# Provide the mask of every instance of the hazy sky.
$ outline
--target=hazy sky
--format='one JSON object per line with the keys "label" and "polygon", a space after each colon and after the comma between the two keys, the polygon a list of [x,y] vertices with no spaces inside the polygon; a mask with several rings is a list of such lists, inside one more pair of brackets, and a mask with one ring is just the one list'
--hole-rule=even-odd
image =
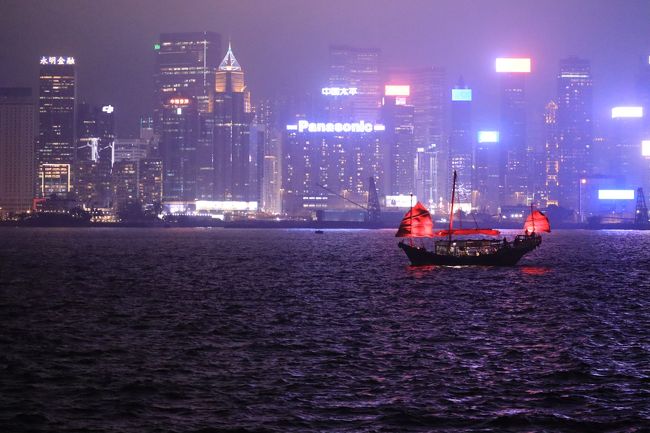
{"label": "hazy sky", "polygon": [[72,55],[77,58],[79,97],[91,103],[115,105],[119,136],[134,132],[139,115],[150,112],[152,101],[154,58],[153,46],[161,32],[210,30],[221,33],[224,41],[231,37],[236,56],[244,69],[253,97],[270,96],[277,92],[318,88],[326,79],[329,43],[381,48],[384,64],[415,66],[436,65],[446,67],[451,85],[461,73],[474,92],[477,127],[488,126],[498,119],[497,77],[493,70],[496,56],[524,55],[533,57],[533,73],[529,79],[530,98],[533,111],[541,112],[545,100],[554,97],[558,60],[572,54],[591,59],[595,84],[596,118],[603,117],[611,104],[634,103],[634,80],[641,61],[647,62],[650,54],[650,0],[320,0],[182,0],[0,0],[0,86],[31,85],[36,89],[39,56],[53,54]]}

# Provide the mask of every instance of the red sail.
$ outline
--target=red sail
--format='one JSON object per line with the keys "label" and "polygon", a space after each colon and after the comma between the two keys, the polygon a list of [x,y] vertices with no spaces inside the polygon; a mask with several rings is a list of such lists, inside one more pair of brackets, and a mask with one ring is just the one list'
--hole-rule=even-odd
{"label": "red sail", "polygon": [[538,232],[551,232],[549,220],[542,212],[538,210],[534,210],[527,218],[524,225],[524,229],[527,233]]}
{"label": "red sail", "polygon": [[410,238],[417,237],[433,237],[433,222],[429,212],[419,201],[415,206],[410,209],[405,215],[395,236],[398,237],[406,237]]}
{"label": "red sail", "polygon": [[[454,229],[450,231],[452,235],[481,235],[496,236],[500,235],[500,231],[492,229]],[[449,236],[449,230],[442,230],[435,233],[435,236]]]}

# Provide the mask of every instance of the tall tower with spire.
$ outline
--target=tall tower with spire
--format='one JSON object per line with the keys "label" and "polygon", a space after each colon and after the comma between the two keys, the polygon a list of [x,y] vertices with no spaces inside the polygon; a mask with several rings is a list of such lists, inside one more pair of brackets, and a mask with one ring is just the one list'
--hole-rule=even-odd
{"label": "tall tower with spire", "polygon": [[250,125],[253,119],[250,100],[250,94],[245,84],[243,69],[237,60],[229,43],[228,49],[216,73],[215,82],[214,116],[215,182],[215,200],[252,201],[257,199],[255,188],[250,184],[251,170],[255,170],[254,163],[256,159],[255,155],[250,155]]}

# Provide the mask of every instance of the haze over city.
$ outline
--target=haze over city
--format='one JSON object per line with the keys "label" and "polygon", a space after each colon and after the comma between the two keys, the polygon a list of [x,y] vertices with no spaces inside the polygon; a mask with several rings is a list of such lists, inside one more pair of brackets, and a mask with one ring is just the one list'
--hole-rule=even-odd
{"label": "haze over city", "polygon": [[0,84],[7,86],[34,86],[38,77],[38,57],[55,53],[75,56],[78,60],[78,94],[80,99],[97,104],[110,103],[116,107],[116,132],[122,136],[137,134],[138,118],[151,112],[153,103],[154,44],[162,33],[190,31],[214,31],[220,33],[225,44],[229,38],[246,73],[253,99],[313,91],[327,83],[328,49],[330,43],[381,49],[381,65],[411,67],[436,66],[445,67],[449,86],[461,75],[475,93],[475,124],[480,128],[490,128],[498,119],[498,78],[494,72],[494,58],[501,56],[524,56],[533,58],[533,71],[528,80],[531,115],[541,116],[545,102],[554,96],[559,59],[574,55],[591,60],[594,83],[594,118],[597,122],[607,118],[611,105],[630,105],[636,101],[634,81],[640,62],[647,59],[650,43],[647,20],[650,15],[650,3],[643,0],[596,2],[590,0],[544,1],[524,0],[470,1],[284,1],[182,1],[126,0],[89,2],[82,0],[37,1],[5,0],[0,15],[0,38],[7,42],[0,53]]}

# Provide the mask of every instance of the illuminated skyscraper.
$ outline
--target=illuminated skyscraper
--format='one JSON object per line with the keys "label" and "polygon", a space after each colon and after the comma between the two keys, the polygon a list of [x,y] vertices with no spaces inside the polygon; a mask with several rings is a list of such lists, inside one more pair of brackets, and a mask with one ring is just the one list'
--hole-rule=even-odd
{"label": "illuminated skyscraper", "polygon": [[35,177],[34,156],[34,145],[36,138],[36,108],[32,96],[32,88],[0,88],[0,217],[4,214],[25,212],[30,209],[34,195],[34,181]]}
{"label": "illuminated skyscraper", "polygon": [[560,142],[560,138],[557,115],[558,115],[558,106],[554,101],[550,101],[546,106],[544,117],[544,128],[545,150],[546,155],[545,162],[545,194],[543,198],[547,205],[559,205],[560,199],[560,191],[559,176],[561,161]]}
{"label": "illuminated skyscraper", "polygon": [[369,48],[356,48],[348,46],[331,46],[329,52],[330,65],[329,74],[329,83],[330,87],[352,88],[356,89],[356,94],[346,98],[343,97],[331,100],[333,105],[330,109],[331,121],[351,122],[363,120],[367,122],[376,122],[379,116],[381,101],[380,57],[380,50]]}
{"label": "illuminated skyscraper", "polygon": [[525,80],[531,69],[530,58],[497,58],[496,63],[496,70],[500,75],[501,97],[500,122],[499,205],[514,205],[527,204],[529,188],[529,163],[532,153],[527,145],[527,130],[526,126],[527,108],[525,89]]}
{"label": "illuminated skyscraper", "polygon": [[264,212],[271,214],[280,214],[282,210],[281,190],[282,184],[282,133],[277,124],[278,119],[277,106],[270,100],[264,100],[257,106],[256,113],[256,122],[264,128],[264,139],[261,157],[260,202],[260,209]]}
{"label": "illuminated skyscraper", "polygon": [[413,138],[416,149],[425,149],[420,156],[425,157],[427,161],[420,166],[422,170],[419,174],[418,189],[422,191],[418,199],[429,206],[440,203],[448,198],[449,189],[447,183],[449,177],[448,164],[449,147],[445,138],[444,128],[445,120],[445,110],[448,92],[446,82],[446,73],[443,67],[425,67],[413,69],[391,69],[388,74],[389,82],[408,84],[410,88],[409,104],[414,107],[413,124]]}
{"label": "illuminated skyscraper", "polygon": [[649,188],[648,181],[649,170],[647,161],[643,157],[643,150],[642,143],[644,139],[643,128],[643,118],[645,114],[642,106],[620,106],[612,108],[610,137],[606,142],[607,161],[606,174],[615,177],[621,177],[624,183],[619,187],[633,189],[640,187]]}
{"label": "illuminated skyscraper", "polygon": [[639,95],[641,104],[644,108],[646,115],[644,117],[644,134],[646,137],[650,137],[650,115],[646,114],[650,112],[650,56],[647,55],[642,57],[641,62],[640,69],[637,81],[637,91]]}
{"label": "illuminated skyscraper", "polygon": [[[382,108],[382,119],[386,129],[384,136],[385,153],[387,160],[384,169],[386,174],[384,190],[387,195],[405,195],[414,194],[416,190],[416,156],[423,156],[417,154],[417,149],[414,140],[414,107],[409,103],[410,85],[387,85],[384,98],[384,104]],[[425,182],[424,176],[421,174],[428,163],[420,161],[418,173],[421,182]]]}
{"label": "illuminated skyscraper", "polygon": [[39,196],[46,197],[54,193],[64,196],[70,195],[72,188],[71,183],[74,172],[75,154],[75,102],[76,92],[75,61],[74,57],[40,57],[39,93],[39,138],[37,156],[39,179]]}
{"label": "illuminated skyscraper", "polygon": [[558,195],[556,199],[558,205],[570,209],[578,210],[579,204],[579,180],[592,173],[592,154],[591,150],[592,142],[592,81],[589,61],[575,57],[570,57],[560,61],[560,71],[558,75],[557,114],[557,125],[559,136],[559,145],[560,159],[558,175]]}
{"label": "illuminated skyscraper", "polygon": [[[214,166],[215,154],[213,137],[214,119],[213,109],[215,84],[215,73],[221,57],[221,38],[219,34],[211,32],[161,33],[160,40],[154,47],[156,54],[156,64],[155,83],[156,105],[154,112],[154,131],[160,138],[159,147],[165,170],[164,195],[166,200],[193,200],[197,198],[211,199],[214,194],[215,182],[215,170]],[[177,104],[186,99],[187,103]],[[167,167],[171,163],[173,168]]]}
{"label": "illuminated skyscraper", "polygon": [[163,107],[172,96],[179,95],[189,98],[204,98],[209,101],[215,85],[215,72],[221,57],[221,38],[219,34],[211,32],[189,32],[185,33],[164,33],[160,35],[160,41],[154,45],[156,56],[155,91],[156,99],[156,106],[154,119],[155,129],[159,132],[160,126],[160,113]]}
{"label": "illuminated skyscraper", "polygon": [[473,150],[474,135],[472,131],[471,104],[472,106],[472,90],[465,85],[463,79],[461,78],[458,85],[451,90],[451,129],[449,139],[449,148],[450,174],[455,170],[458,175],[456,189],[458,203],[471,203]]}
{"label": "illuminated skyscraper", "polygon": [[99,107],[83,103],[77,105],[77,124],[76,135],[77,139],[75,189],[78,201],[88,207],[108,207],[111,200],[111,173],[113,160],[114,126],[114,107],[110,105]]}
{"label": "illuminated skyscraper", "polygon": [[472,186],[473,190],[472,206],[480,212],[486,212],[494,215],[498,211],[499,176],[500,172],[499,167],[500,154],[499,143],[499,131],[491,130],[483,130],[478,132],[473,157],[474,162]]}
{"label": "illuminated skyscraper", "polygon": [[170,97],[160,112],[162,124],[159,148],[163,166],[163,201],[192,201],[196,199],[196,188],[197,170],[196,155],[197,137],[199,133],[199,118],[196,98],[175,97]]}
{"label": "illuminated skyscraper", "polygon": [[250,126],[253,119],[250,100],[250,93],[245,85],[243,69],[235,57],[230,44],[228,50],[220,65],[216,74],[216,89],[214,101],[214,125],[215,199],[223,200],[246,201],[257,198],[255,187],[250,184],[251,157],[250,150]]}

